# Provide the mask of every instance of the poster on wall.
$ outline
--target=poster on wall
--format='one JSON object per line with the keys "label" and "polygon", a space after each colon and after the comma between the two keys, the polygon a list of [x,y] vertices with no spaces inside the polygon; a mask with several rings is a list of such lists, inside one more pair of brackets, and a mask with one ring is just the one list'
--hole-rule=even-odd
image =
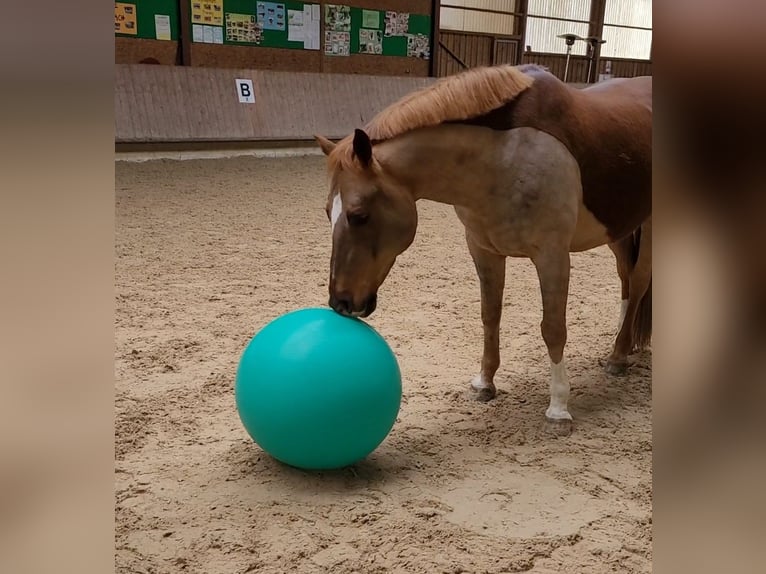
{"label": "poster on wall", "polygon": [[262,39],[262,28],[260,23],[256,22],[255,15],[231,13],[227,12],[225,18],[226,41],[256,44],[260,44]]}
{"label": "poster on wall", "polygon": [[271,2],[259,2],[256,3],[257,22],[266,30],[277,30],[284,31],[286,28],[286,14],[285,5]]}
{"label": "poster on wall", "polygon": [[351,32],[351,9],[349,6],[337,5],[325,5],[325,31],[346,32]]}
{"label": "poster on wall", "polygon": [[302,28],[304,49],[311,50],[320,50],[320,5],[316,4],[304,4],[302,16]]}
{"label": "poster on wall", "polygon": [[192,0],[191,5],[191,15],[193,24],[197,24],[219,26],[223,26],[223,0]]}
{"label": "poster on wall", "polygon": [[362,10],[362,28],[380,29],[380,12],[375,10]]}
{"label": "poster on wall", "polygon": [[121,3],[115,3],[115,33],[124,34],[137,35],[136,4]]}
{"label": "poster on wall", "polygon": [[171,40],[171,31],[170,16],[168,15],[155,14],[154,18],[155,24],[155,36],[157,40]]}
{"label": "poster on wall", "polygon": [[421,34],[407,34],[407,57],[414,57],[428,60],[430,57],[430,40],[429,36]]}
{"label": "poster on wall", "polygon": [[364,54],[382,54],[382,32],[379,30],[375,30],[359,29],[359,53]]}
{"label": "poster on wall", "polygon": [[350,32],[341,32],[326,30],[325,33],[325,54],[329,56],[350,56]]}
{"label": "poster on wall", "polygon": [[385,37],[400,36],[404,36],[408,33],[409,25],[409,13],[405,13],[389,11],[386,11],[385,16]]}
{"label": "poster on wall", "polygon": [[223,44],[223,28],[218,26],[212,26],[196,24],[192,24],[192,42],[215,44]]}
{"label": "poster on wall", "polygon": [[305,42],[306,35],[304,31],[304,10],[288,10],[287,19],[288,41],[295,42]]}

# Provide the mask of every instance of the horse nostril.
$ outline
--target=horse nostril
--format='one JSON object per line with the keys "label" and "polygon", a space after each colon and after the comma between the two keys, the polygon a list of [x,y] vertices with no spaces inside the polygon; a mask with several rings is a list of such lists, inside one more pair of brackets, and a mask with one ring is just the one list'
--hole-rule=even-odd
{"label": "horse nostril", "polygon": [[352,305],[351,298],[343,294],[338,295],[331,295],[330,298],[329,304],[332,309],[341,314],[347,315],[351,313],[352,309],[351,310]]}

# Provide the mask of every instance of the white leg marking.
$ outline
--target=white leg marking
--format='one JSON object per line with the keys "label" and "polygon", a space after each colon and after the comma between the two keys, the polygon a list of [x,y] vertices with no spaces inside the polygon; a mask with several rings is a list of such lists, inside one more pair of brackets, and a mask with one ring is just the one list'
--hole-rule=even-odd
{"label": "white leg marking", "polygon": [[570,391],[570,387],[566,370],[566,361],[562,358],[561,362],[556,364],[551,361],[550,400],[550,404],[546,412],[546,417],[555,420],[560,420],[564,419],[571,420],[573,419],[568,411],[567,406]]}
{"label": "white leg marking", "polygon": [[628,305],[628,300],[624,298],[621,302],[621,307],[618,325],[617,332],[619,333],[622,327],[625,318]]}
{"label": "white leg marking", "polygon": [[334,231],[335,226],[341,214],[342,210],[342,199],[340,193],[336,193],[333,200],[331,211],[331,229]]}
{"label": "white leg marking", "polygon": [[476,391],[480,391],[483,389],[491,387],[486,381],[483,374],[478,374],[472,379],[470,384],[471,388]]}

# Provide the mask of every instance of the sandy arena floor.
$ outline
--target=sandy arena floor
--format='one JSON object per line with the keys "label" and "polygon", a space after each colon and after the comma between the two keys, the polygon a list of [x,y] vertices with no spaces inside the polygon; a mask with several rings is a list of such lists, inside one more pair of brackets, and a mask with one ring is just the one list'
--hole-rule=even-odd
{"label": "sandy arena floor", "polygon": [[379,295],[378,310],[370,320],[396,351],[403,374],[404,397],[398,422],[382,446],[365,462],[338,472],[309,473],[282,466],[263,454],[242,428],[234,406],[233,381],[239,356],[254,332],[283,311],[326,303],[330,238],[324,207],[326,192],[323,158],[163,161],[116,165],[116,378],[116,566],[119,573],[498,573],[507,572],[630,573],[651,571],[651,356],[641,354],[627,377],[610,377],[603,372],[619,311],[618,281],[611,253],[605,248],[574,256],[570,295],[568,356],[574,433],[565,439],[547,435],[543,423],[548,400],[548,359],[539,331],[540,295],[533,267],[527,260],[509,260],[498,398],[488,405],[473,401],[466,385],[478,368],[481,346],[478,282],[456,217],[450,207],[422,202],[420,228],[414,245],[401,257]]}

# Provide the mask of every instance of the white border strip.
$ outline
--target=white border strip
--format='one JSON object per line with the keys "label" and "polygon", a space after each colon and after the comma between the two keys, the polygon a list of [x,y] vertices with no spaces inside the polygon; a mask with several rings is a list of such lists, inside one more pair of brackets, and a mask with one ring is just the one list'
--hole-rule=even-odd
{"label": "white border strip", "polygon": [[280,158],[314,156],[322,155],[322,151],[318,147],[310,147],[287,148],[255,149],[211,150],[167,151],[115,152],[115,162],[142,162],[166,159],[183,161],[188,160],[211,159],[220,159],[240,157],[267,158]]}

